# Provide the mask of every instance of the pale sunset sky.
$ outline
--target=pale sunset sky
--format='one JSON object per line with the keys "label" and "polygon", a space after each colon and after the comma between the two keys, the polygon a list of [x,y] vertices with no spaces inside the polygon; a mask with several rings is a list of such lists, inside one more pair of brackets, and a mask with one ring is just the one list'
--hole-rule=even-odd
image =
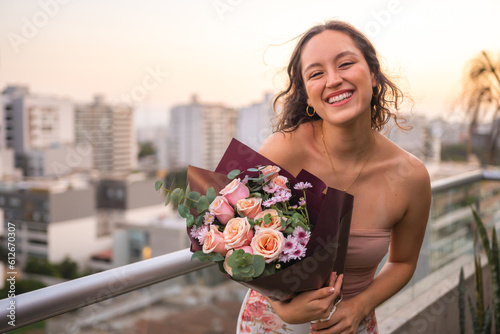
{"label": "pale sunset sky", "polygon": [[9,84],[27,85],[34,94],[68,98],[76,102],[90,102],[95,94],[103,94],[108,101],[127,101],[123,96],[132,96],[136,103],[138,124],[160,124],[166,122],[168,109],[175,105],[189,102],[192,94],[197,93],[201,102],[221,102],[233,107],[242,107],[262,99],[264,91],[276,92],[284,81],[277,75],[287,62],[294,43],[289,41],[314,25],[330,19],[340,19],[349,22],[366,34],[383,57],[383,63],[390,73],[404,79],[400,81],[415,101],[414,112],[444,117],[453,107],[459,92],[465,63],[484,49],[497,56],[500,52],[498,16],[500,12],[500,0],[459,1],[455,0],[368,0],[360,1],[314,0],[310,1],[288,0],[193,0],[186,1],[132,0],[28,0],[16,1],[0,0],[0,90]]}

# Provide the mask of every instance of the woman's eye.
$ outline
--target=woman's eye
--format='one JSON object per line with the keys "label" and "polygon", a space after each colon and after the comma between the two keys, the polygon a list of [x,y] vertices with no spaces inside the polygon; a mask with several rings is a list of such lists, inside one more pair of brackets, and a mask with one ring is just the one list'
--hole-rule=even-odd
{"label": "woman's eye", "polygon": [[316,77],[322,73],[320,72],[316,72],[312,73],[309,77],[309,78],[313,78]]}
{"label": "woman's eye", "polygon": [[345,62],[339,65],[341,66],[338,67],[347,67],[355,63],[352,62]]}

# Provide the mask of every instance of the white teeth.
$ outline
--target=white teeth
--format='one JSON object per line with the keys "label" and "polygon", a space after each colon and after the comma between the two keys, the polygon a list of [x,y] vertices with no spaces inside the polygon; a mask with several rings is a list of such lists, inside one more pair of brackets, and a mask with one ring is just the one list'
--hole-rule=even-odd
{"label": "white teeth", "polygon": [[330,98],[327,103],[333,103],[341,101],[350,97],[351,95],[352,97],[352,92],[347,92]]}

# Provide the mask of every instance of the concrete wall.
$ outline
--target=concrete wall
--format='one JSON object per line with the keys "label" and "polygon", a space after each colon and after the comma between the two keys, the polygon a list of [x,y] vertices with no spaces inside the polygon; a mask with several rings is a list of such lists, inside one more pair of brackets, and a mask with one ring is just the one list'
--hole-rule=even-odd
{"label": "concrete wall", "polygon": [[[380,307],[380,313],[386,313],[387,317],[379,322],[379,332],[386,334],[401,334],[424,333],[429,334],[460,333],[458,300],[458,287],[460,266],[456,266],[446,277],[429,284],[433,277],[418,283],[424,286],[413,289],[408,289],[402,294],[397,296]],[[474,289],[474,264],[472,260],[463,265],[466,282],[466,313],[465,333],[472,333],[472,324],[467,299],[469,295],[475,304]],[[486,258],[482,257],[485,305],[492,305],[492,291],[490,275]],[[406,303],[399,303],[405,299]],[[379,312],[377,308],[377,317]]]}
{"label": "concrete wall", "polygon": [[97,219],[93,216],[91,217],[81,218],[58,223],[49,223],[47,233],[49,242],[47,246],[48,250],[47,255],[48,260],[53,263],[60,262],[67,256],[78,263],[83,268],[86,266],[92,254],[100,250],[111,248],[112,242],[111,237],[97,239]]}

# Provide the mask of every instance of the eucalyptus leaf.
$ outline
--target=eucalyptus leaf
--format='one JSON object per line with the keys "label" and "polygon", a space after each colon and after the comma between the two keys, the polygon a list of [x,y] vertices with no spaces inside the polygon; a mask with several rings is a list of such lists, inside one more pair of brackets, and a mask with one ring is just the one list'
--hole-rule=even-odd
{"label": "eucalyptus leaf", "polygon": [[171,199],[171,194],[172,193],[168,192],[165,197],[165,205],[166,207],[169,203]]}
{"label": "eucalyptus leaf", "polygon": [[230,171],[227,175],[228,178],[232,180],[233,179],[241,173],[241,171],[237,169]]}
{"label": "eucalyptus leaf", "polygon": [[198,202],[197,208],[197,212],[200,213],[204,212],[202,211],[208,210],[209,206],[209,202],[207,196],[201,196]]}
{"label": "eucalyptus leaf", "polygon": [[215,191],[213,187],[210,187],[207,191],[206,196],[208,199],[208,200],[210,203],[213,202],[216,197],[216,195]]}
{"label": "eucalyptus leaf", "polygon": [[157,180],[155,183],[155,190],[158,192],[161,188],[163,184],[163,181],[161,180]]}
{"label": "eucalyptus leaf", "polygon": [[171,197],[171,201],[175,204],[179,204],[183,196],[184,191],[180,188],[176,188],[172,193]]}
{"label": "eucalyptus leaf", "polygon": [[191,227],[195,224],[195,220],[193,215],[189,214],[186,219],[186,223],[187,227]]}
{"label": "eucalyptus leaf", "polygon": [[204,219],[203,215],[199,215],[196,219],[196,225],[199,227],[203,224],[204,220]]}
{"label": "eucalyptus leaf", "polygon": [[178,207],[178,211],[181,217],[186,218],[189,214],[189,209],[183,204],[179,204]]}
{"label": "eucalyptus leaf", "polygon": [[184,202],[185,205],[190,209],[195,208],[200,198],[200,194],[197,192],[193,192],[195,191],[191,192],[187,195],[186,194],[186,199]]}

